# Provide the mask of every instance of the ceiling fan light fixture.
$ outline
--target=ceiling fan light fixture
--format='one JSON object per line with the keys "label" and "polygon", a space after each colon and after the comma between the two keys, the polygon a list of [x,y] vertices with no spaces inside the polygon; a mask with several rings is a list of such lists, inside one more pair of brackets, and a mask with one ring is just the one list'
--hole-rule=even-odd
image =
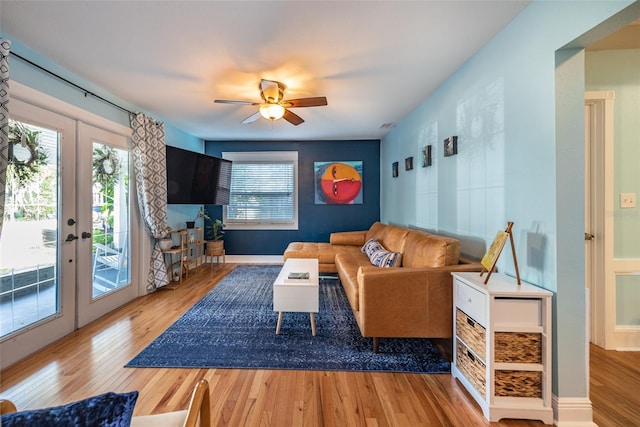
{"label": "ceiling fan light fixture", "polygon": [[327,98],[323,96],[315,97],[309,97],[285,100],[284,93],[286,87],[283,83],[275,81],[262,79],[259,85],[260,95],[263,102],[258,102],[234,100],[227,100],[217,99],[213,101],[217,103],[243,105],[259,106],[258,111],[253,114],[241,122],[244,124],[255,122],[258,118],[262,117],[273,122],[281,118],[293,125],[297,126],[304,123],[304,119],[291,111],[290,108],[312,107],[327,106]]}
{"label": "ceiling fan light fixture", "polygon": [[280,105],[276,104],[267,103],[261,105],[259,109],[261,115],[265,118],[273,121],[282,118],[285,112],[285,108]]}

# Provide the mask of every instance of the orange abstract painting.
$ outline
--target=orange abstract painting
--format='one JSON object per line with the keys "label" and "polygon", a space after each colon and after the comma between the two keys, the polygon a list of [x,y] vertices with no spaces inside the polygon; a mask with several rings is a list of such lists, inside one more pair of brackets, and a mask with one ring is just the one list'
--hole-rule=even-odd
{"label": "orange abstract painting", "polygon": [[314,168],[316,180],[315,201],[316,204],[362,204],[362,161],[345,161],[341,162],[314,162]]}

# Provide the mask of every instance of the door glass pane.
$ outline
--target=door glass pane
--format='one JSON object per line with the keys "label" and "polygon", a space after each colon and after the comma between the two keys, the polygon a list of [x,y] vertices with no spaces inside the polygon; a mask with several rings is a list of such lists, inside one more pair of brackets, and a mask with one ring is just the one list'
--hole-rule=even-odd
{"label": "door glass pane", "polygon": [[115,290],[130,283],[129,258],[129,246],[130,241],[129,230],[129,152],[99,143],[93,142],[93,226],[92,236],[93,252],[92,256],[93,266],[93,299]]}
{"label": "door glass pane", "polygon": [[5,214],[0,242],[0,336],[5,336],[58,313],[60,309],[58,267],[58,206],[59,184],[58,173],[59,133],[55,131],[16,121],[9,120],[9,160],[5,204]]}

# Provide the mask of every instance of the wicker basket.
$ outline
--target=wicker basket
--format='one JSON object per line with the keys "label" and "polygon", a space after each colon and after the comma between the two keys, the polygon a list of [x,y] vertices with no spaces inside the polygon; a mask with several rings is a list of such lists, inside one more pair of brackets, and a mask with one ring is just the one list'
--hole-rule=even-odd
{"label": "wicker basket", "polygon": [[534,371],[521,371],[495,370],[495,390],[494,394],[497,396],[519,397],[542,398],[542,372]]}
{"label": "wicker basket", "polygon": [[457,308],[456,315],[456,335],[477,355],[484,358],[486,354],[486,329],[464,313],[464,312]]}
{"label": "wicker basket", "polygon": [[478,390],[483,397],[486,392],[486,368],[484,363],[478,358],[474,356],[471,352],[460,340],[456,339],[456,365],[462,373],[474,386]]}
{"label": "wicker basket", "polygon": [[496,332],[494,349],[495,353],[495,362],[500,363],[542,363],[542,341],[540,333],[524,333],[502,332]]}

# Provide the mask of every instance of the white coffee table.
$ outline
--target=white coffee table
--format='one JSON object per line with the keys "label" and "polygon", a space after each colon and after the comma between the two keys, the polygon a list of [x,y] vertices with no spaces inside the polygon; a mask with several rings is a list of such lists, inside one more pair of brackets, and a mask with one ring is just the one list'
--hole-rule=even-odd
{"label": "white coffee table", "polygon": [[[309,312],[313,337],[316,333],[314,313],[319,311],[319,284],[318,263],[318,259],[287,259],[273,285],[273,310],[279,312],[276,330],[276,334],[279,334],[284,312]],[[289,272],[309,272],[309,280],[300,280],[288,279]]]}

